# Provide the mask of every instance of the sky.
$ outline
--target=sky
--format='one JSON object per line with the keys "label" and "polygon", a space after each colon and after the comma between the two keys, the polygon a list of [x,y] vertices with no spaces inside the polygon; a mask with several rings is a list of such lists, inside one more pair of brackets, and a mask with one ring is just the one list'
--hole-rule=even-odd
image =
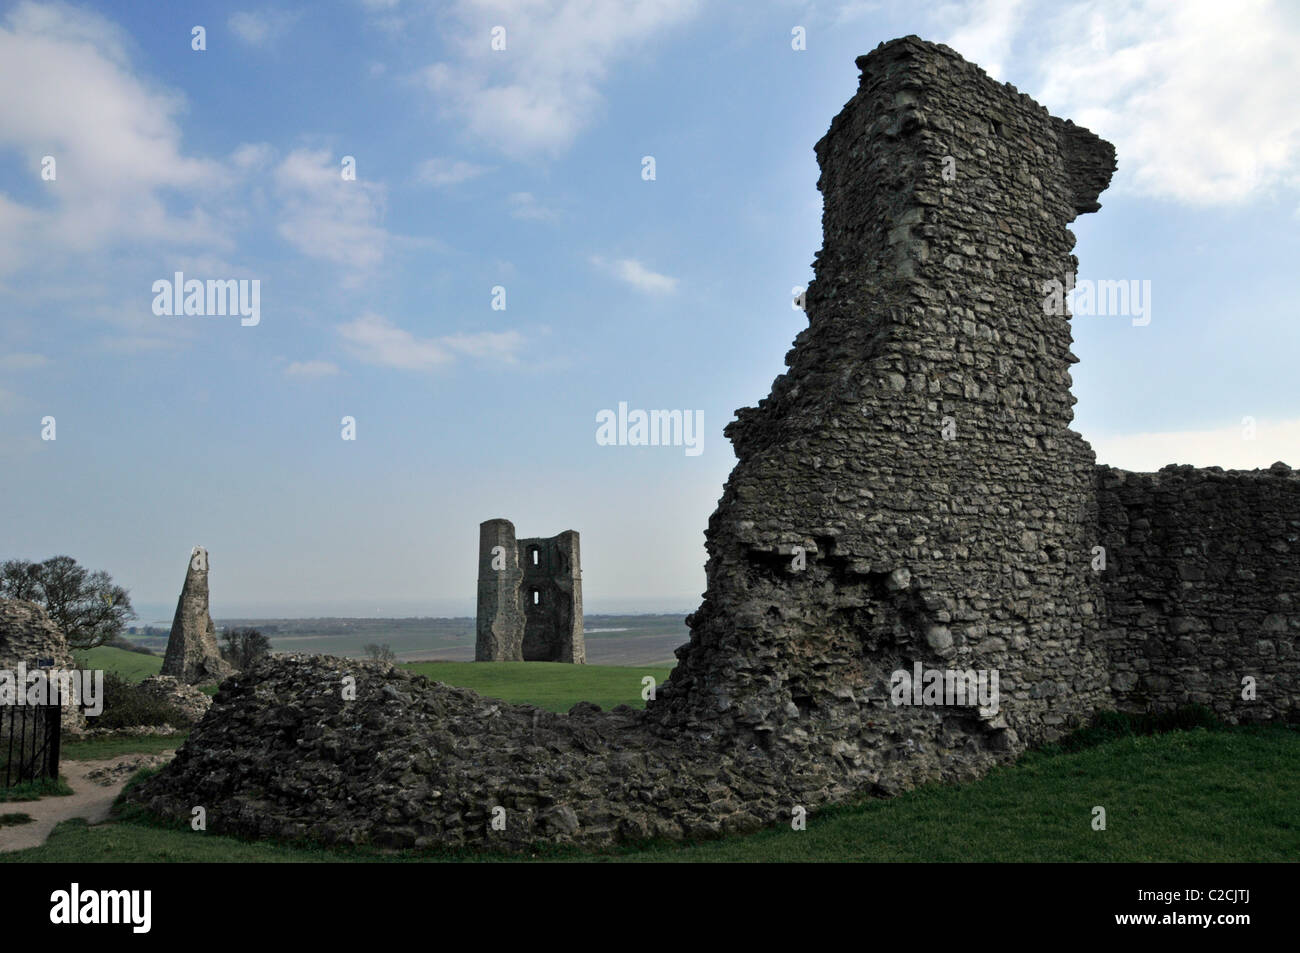
{"label": "sky", "polygon": [[[0,3],[0,559],[71,555],[129,589],[143,621],[170,619],[193,545],[209,549],[214,616],[472,615],[480,521],[505,516],[523,537],[580,531],[587,612],[692,611],[705,585],[703,532],[735,458],[721,432],[736,410],[765,397],[805,316],[790,304],[821,244],[814,144],[857,87],[855,57],[901,34],[936,40],[1116,145],[1120,165],[1098,213],[1075,221],[1081,279],[1150,281],[1150,323],[1117,316],[1075,315],[1075,425],[1105,463],[1143,471],[1174,463],[1245,468],[1300,462],[1300,328],[1290,290],[1300,252],[1300,4],[1259,2],[694,2],[690,0],[343,0],[315,3]],[[704,424],[694,447],[608,445],[597,440],[597,416],[620,407],[698,412]],[[243,314],[167,314],[155,284],[185,279],[258,282],[258,308]]]}

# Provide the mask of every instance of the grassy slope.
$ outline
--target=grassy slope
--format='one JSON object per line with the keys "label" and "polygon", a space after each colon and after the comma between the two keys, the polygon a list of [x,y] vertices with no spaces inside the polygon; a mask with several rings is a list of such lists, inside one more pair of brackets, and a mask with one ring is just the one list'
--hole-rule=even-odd
{"label": "grassy slope", "polygon": [[[1300,858],[1300,731],[1271,728],[1212,732],[1198,730],[1122,739],[1076,753],[1033,754],[972,784],[927,787],[890,800],[869,800],[809,816],[807,831],[792,831],[784,824],[754,835],[692,845],[662,845],[610,855],[548,854],[540,859],[634,861],[1282,861]],[[447,859],[433,856],[292,848],[161,827],[131,820],[89,828],[75,821],[60,826],[45,846],[0,857],[0,862],[173,861],[413,861]],[[1107,809],[1107,830],[1094,832],[1091,823],[1096,804]]]}
{"label": "grassy slope", "polygon": [[101,646],[90,650],[73,652],[78,667],[116,673],[132,681],[141,681],[160,672],[163,660],[161,656],[153,656],[129,651],[109,646]]}

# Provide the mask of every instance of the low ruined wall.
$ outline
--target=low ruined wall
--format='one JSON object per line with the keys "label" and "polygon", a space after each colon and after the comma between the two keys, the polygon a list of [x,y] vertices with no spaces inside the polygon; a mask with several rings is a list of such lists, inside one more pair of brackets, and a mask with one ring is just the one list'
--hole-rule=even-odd
{"label": "low ruined wall", "polygon": [[[1238,471],[1172,466],[1153,474],[1098,467],[1099,544],[1105,548],[1106,568],[1100,572],[1105,596],[1112,690],[1118,709],[1132,711],[1157,711],[1192,704],[1205,705],[1230,722],[1300,718],[1300,474],[1278,463],[1268,471]],[[1242,698],[1245,677],[1255,680],[1255,699]]]}
{"label": "low ruined wall", "polygon": [[702,838],[749,831],[791,819],[794,806],[818,807],[833,785],[830,768],[754,751],[725,737],[658,734],[642,712],[622,706],[608,712],[582,702],[565,715],[481,696],[471,690],[443,685],[385,663],[300,655],[269,656],[223,683],[212,707],[165,770],[136,787],[128,796],[158,815],[187,825],[195,807],[204,807],[209,831],[249,836],[396,847],[522,850],[540,845],[597,847],[652,838]]}

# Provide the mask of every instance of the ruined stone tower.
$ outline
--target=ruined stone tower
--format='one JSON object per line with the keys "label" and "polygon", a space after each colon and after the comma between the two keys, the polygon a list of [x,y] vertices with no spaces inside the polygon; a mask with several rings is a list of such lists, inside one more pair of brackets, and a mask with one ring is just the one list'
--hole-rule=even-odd
{"label": "ruined stone tower", "polygon": [[196,546],[192,551],[185,579],[172,625],[161,674],[177,677],[191,684],[215,681],[232,674],[232,667],[221,657],[217,642],[216,628],[209,613],[208,556],[206,549]]}
{"label": "ruined stone tower", "polygon": [[[1041,283],[1075,273],[1074,238],[1065,226],[1079,214],[1094,210],[1115,166],[1114,148],[1091,133],[1062,120],[947,49],[908,37],[859,58],[860,87],[817,145],[825,238],[806,297],[808,320],[769,395],[726,428],[738,458],[707,532],[708,588],[657,715],[673,725],[710,724],[755,736],[761,742],[840,752],[852,772],[897,745],[921,750],[907,772],[915,781],[947,773],[953,746],[968,763],[1048,736],[1107,701],[1106,663],[1093,647],[1100,586],[1089,566],[1094,455],[1070,424],[1070,324],[1043,311]],[[890,676],[919,662],[927,668],[1003,671],[999,711],[890,706]]]}
{"label": "ruined stone tower", "polygon": [[514,525],[506,519],[491,519],[480,524],[480,540],[475,661],[543,661],[585,663],[582,603],[579,534],[571,529],[553,537],[516,540]]}

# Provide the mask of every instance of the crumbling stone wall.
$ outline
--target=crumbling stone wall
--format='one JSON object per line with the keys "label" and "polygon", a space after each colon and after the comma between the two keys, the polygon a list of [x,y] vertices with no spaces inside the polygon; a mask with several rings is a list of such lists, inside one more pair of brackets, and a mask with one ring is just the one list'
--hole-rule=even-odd
{"label": "crumbling stone wall", "polygon": [[[1118,708],[1133,711],[1155,711],[1193,704],[1206,705],[1227,721],[1300,720],[1300,474],[1279,462],[1268,470],[1240,471],[1171,466],[1156,473],[1134,473],[1102,466],[1098,471],[1099,543],[1105,550],[1105,568],[1097,573],[1104,586],[1112,690]],[[1253,693],[1242,682],[1253,678]]]}
{"label": "crumbling stone wall", "polygon": [[[1094,640],[1100,589],[1088,566],[1094,455],[1070,425],[1070,325],[1043,310],[1041,284],[1075,271],[1069,222],[1096,203],[1115,165],[1113,148],[1087,131],[1054,118],[1034,102],[942,47],[905,37],[859,59],[861,86],[817,146],[825,241],[806,295],[808,320],[768,398],[740,412],[727,430],[739,459],[707,530],[709,588],[655,717],[675,726],[713,726],[747,734],[760,744],[798,745],[811,757],[840,759],[847,774],[887,789],[970,770],[1004,753],[1054,736],[1107,701],[1106,657]],[[1001,710],[986,718],[972,710],[891,706],[889,675],[920,660],[926,667],[1001,670]]]}
{"label": "crumbling stone wall", "polygon": [[579,534],[571,529],[553,537],[516,540],[514,525],[506,519],[491,519],[480,524],[480,537],[476,639],[476,661],[545,661],[585,663]]}
{"label": "crumbling stone wall", "polygon": [[[77,667],[65,636],[41,605],[24,600],[0,599],[0,670],[17,674],[20,661],[29,673],[38,669],[44,662],[56,669],[70,672]],[[62,700],[61,725],[67,731],[81,731],[85,726],[85,719],[76,701],[74,684],[74,698]],[[16,685],[21,690],[26,691],[26,685]]]}

